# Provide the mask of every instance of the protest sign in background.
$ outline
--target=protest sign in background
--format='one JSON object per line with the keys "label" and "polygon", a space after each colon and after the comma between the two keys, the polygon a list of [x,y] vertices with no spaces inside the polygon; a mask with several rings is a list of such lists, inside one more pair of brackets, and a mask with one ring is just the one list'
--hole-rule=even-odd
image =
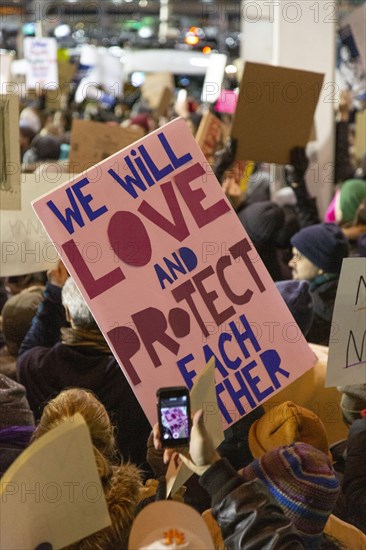
{"label": "protest sign in background", "polygon": [[159,115],[164,115],[173,97],[174,82],[174,78],[172,74],[167,72],[161,72],[157,73],[145,74],[145,80],[141,88],[141,92],[144,99],[147,101],[150,108],[156,110]]}
{"label": "protest sign in background", "polygon": [[7,85],[12,82],[11,67],[13,61],[15,56],[15,52],[11,52],[1,49],[0,52],[0,93],[4,94],[7,89]]}
{"label": "protest sign in background", "polygon": [[224,79],[227,60],[227,55],[220,53],[211,53],[209,59],[204,81],[202,88],[201,99],[202,102],[215,103],[220,96],[222,83]]}
{"label": "protest sign in background", "polygon": [[213,164],[215,160],[215,153],[218,149],[222,149],[230,131],[229,126],[224,123],[219,119],[208,111],[202,116],[202,118],[196,134],[195,138],[203,153],[209,163]]}
{"label": "protest sign in background", "polygon": [[224,427],[230,425],[311,367],[315,359],[221,188],[184,120],[177,119],[88,170],[83,174],[32,204],[53,241],[58,243],[62,259],[78,285],[151,423],[156,421],[156,390],[162,386],[186,385],[191,388],[195,378],[212,356],[216,356],[216,390]]}
{"label": "protest sign in background", "polygon": [[57,251],[50,242],[47,233],[32,209],[31,201],[45,192],[50,191],[71,178],[70,174],[61,174],[60,171],[54,173],[45,170],[36,174],[21,174],[20,188],[21,192],[21,208],[17,210],[7,210],[1,211],[0,219],[1,243],[0,277],[26,274],[46,270],[54,266],[58,259]]}
{"label": "protest sign in background", "polygon": [[0,210],[19,210],[21,206],[20,171],[20,154],[19,131],[19,97],[13,94],[0,95]]}
{"label": "protest sign in background", "polygon": [[49,89],[58,87],[57,47],[57,42],[55,38],[44,38],[28,37],[24,39],[24,56],[27,61],[26,84],[27,89],[31,89],[42,90],[45,86]]}
{"label": "protest sign in background", "polygon": [[238,102],[236,108],[231,135],[238,140],[236,155],[237,160],[245,160],[262,161],[271,163],[286,164],[290,162],[289,154],[293,147],[306,147],[311,133],[314,115],[322,86],[324,75],[319,73],[255,63],[246,62],[243,76],[241,81]]}
{"label": "protest sign in background", "polygon": [[340,386],[366,383],[366,258],[348,258],[343,260],[342,269],[340,276],[334,308],[329,346],[329,352],[326,381],[326,386]]}
{"label": "protest sign in background", "polygon": [[72,124],[69,164],[70,173],[80,173],[134,142],[143,136],[144,131],[138,127],[130,128],[123,128],[119,126],[110,126],[104,123],[84,120],[74,120]]}

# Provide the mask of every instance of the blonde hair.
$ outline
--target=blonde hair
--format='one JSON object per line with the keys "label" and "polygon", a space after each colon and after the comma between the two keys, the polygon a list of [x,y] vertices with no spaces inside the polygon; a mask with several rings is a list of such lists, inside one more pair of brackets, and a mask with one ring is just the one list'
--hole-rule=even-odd
{"label": "blonde hair", "polygon": [[114,429],[104,405],[99,401],[91,391],[78,388],[71,388],[63,391],[53,399],[46,404],[38,426],[32,438],[32,442],[40,437],[63,422],[71,421],[74,414],[79,413],[82,415],[89,429],[99,474],[102,480],[108,480],[112,472],[112,462],[116,455],[116,444],[115,440]]}
{"label": "blonde hair", "polygon": [[108,550],[127,549],[128,538],[132,522],[135,515],[140,496],[140,490],[142,486],[140,471],[135,465],[129,463],[118,466],[112,464],[116,454],[116,447],[114,429],[104,405],[99,401],[91,391],[77,388],[73,388],[61,392],[58,396],[50,401],[45,407],[40,422],[34,435],[33,440],[37,439],[61,423],[71,421],[74,414],[78,412],[82,415],[89,428],[98,470],[112,523],[107,527],[90,535],[74,544],[68,546],[63,550]]}

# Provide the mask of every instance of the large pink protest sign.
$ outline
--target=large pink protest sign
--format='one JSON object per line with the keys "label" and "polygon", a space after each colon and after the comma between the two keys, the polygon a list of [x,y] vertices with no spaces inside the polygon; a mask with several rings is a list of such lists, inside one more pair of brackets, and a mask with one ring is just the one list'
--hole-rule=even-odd
{"label": "large pink protest sign", "polygon": [[216,389],[224,426],[227,427],[312,367],[314,357],[230,205],[184,120],[177,119],[112,156],[32,204],[79,287],[151,423],[156,421],[156,390],[162,386],[186,385],[191,388],[196,376],[212,356],[216,356]]}

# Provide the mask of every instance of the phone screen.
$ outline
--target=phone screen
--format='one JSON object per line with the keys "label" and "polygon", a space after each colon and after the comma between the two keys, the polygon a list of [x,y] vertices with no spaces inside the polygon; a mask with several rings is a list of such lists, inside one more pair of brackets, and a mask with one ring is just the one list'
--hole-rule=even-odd
{"label": "phone screen", "polygon": [[179,443],[179,440],[185,440],[187,443],[189,439],[189,429],[190,425],[189,420],[189,404],[187,395],[176,396],[160,396],[160,409],[161,437],[163,446],[167,446],[167,442],[171,441],[175,443]]}

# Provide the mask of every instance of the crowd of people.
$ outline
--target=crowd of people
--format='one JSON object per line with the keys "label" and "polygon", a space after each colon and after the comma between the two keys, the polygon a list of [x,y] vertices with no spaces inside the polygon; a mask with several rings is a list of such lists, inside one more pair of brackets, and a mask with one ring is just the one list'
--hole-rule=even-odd
{"label": "crowd of people", "polygon": [[[107,550],[148,548],[229,549],[366,549],[366,384],[338,388],[338,401],[345,425],[329,427],[326,419],[308,408],[304,387],[313,395],[324,392],[325,365],[315,364],[316,379],[292,387],[248,414],[225,433],[225,441],[215,450],[201,411],[195,411],[189,449],[180,450],[180,458],[193,473],[184,490],[165,503],[165,475],[172,451],[162,449],[158,427],[152,428],[71,276],[61,262],[48,271],[1,279],[0,422],[0,477],[26,448],[62,422],[68,422],[77,411],[83,416],[90,432],[96,462],[111,519],[111,526],[67,547],[71,550]],[[366,165],[356,165],[348,151],[344,127],[337,129],[339,135],[337,177],[334,198],[323,221],[305,181],[308,162],[304,149],[297,147],[290,152],[291,164],[284,168],[285,187],[273,194],[269,181],[268,166],[257,163],[243,192],[235,169],[235,140],[219,145],[213,169],[247,233],[308,343],[328,349],[333,311],[343,258],[366,257]],[[20,144],[23,169],[30,172],[42,162],[67,159],[73,118],[103,121],[106,125],[138,126],[146,135],[180,113],[195,133],[206,106],[188,100],[183,110],[171,106],[163,117],[154,112],[135,93],[133,102],[117,102],[106,111],[95,100],[78,107],[70,99],[67,109],[46,113],[40,99],[23,107],[20,116]],[[192,512],[191,526],[184,524],[183,517]],[[168,537],[167,528],[175,529]]]}

